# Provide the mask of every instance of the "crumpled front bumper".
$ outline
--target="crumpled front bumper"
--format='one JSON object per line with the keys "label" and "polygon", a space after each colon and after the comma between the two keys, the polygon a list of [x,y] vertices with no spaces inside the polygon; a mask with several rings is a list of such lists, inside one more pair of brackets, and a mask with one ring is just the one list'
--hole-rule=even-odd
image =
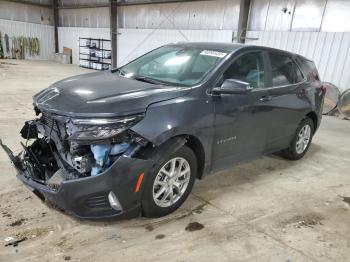
{"label": "crumpled front bumper", "polygon": [[[153,161],[134,158],[123,155],[118,158],[108,169],[99,175],[64,181],[56,191],[47,185],[34,181],[31,177],[28,169],[22,170],[15,166],[17,170],[17,178],[23,182],[29,189],[41,199],[68,213],[75,215],[76,217],[88,219],[114,218],[118,217],[129,218],[138,216],[140,214],[141,198],[143,190],[142,186],[145,182],[148,170],[152,167]],[[116,210],[112,208],[108,199],[108,194],[112,191],[117,198],[122,208],[121,210]],[[138,181],[141,174],[144,174],[140,190],[136,190]],[[11,155],[6,151],[11,160]]]}

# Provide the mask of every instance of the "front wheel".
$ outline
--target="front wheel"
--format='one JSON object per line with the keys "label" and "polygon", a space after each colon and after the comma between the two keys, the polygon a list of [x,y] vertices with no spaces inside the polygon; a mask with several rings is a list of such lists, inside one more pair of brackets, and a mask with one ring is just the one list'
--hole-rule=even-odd
{"label": "front wheel", "polygon": [[191,192],[196,177],[197,169],[197,163],[196,158],[192,150],[188,146],[184,146],[169,156],[168,155],[165,159],[155,170],[148,178],[145,187],[142,202],[142,207],[143,215],[147,217],[160,217],[168,214],[174,211],[181,206]]}
{"label": "front wheel", "polygon": [[302,120],[297,129],[293,139],[289,147],[289,148],[286,149],[282,151],[282,156],[287,159],[292,160],[298,160],[302,158],[306,153],[308,150],[311,143],[314,132],[314,124],[312,120],[308,117],[307,117]]}

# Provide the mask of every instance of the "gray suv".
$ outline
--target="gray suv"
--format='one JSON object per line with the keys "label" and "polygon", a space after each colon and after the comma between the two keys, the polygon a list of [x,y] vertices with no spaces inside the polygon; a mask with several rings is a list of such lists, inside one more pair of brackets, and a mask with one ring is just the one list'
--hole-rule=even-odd
{"label": "gray suv", "polygon": [[115,70],[71,77],[58,82],[34,96],[35,119],[26,122],[20,133],[27,141],[19,155],[14,155],[6,145],[0,143],[9,156],[17,171],[17,177],[44,201],[53,202],[55,206],[82,218],[134,217],[141,214],[147,217],[159,217],[174,211],[182,204],[190,193],[195,180],[263,154],[278,152],[287,159],[294,160],[302,158],[309,148],[312,138],[321,122],[321,114],[325,91],[313,62],[301,56],[283,51],[264,47],[217,43],[182,43],[167,45],[154,50]]}

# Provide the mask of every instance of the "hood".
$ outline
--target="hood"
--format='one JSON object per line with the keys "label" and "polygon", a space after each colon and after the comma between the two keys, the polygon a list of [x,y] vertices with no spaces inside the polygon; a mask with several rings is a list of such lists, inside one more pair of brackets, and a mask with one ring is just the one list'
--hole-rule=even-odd
{"label": "hood", "polygon": [[189,92],[190,88],[186,87],[173,87],[160,85],[156,85],[122,77],[115,73],[105,71],[103,72],[92,73],[71,77],[55,83],[48,88],[40,92],[33,97],[34,103],[41,111],[48,111],[56,114],[75,117],[106,116],[122,116],[144,112],[149,105],[153,103],[176,98],[184,95]]}

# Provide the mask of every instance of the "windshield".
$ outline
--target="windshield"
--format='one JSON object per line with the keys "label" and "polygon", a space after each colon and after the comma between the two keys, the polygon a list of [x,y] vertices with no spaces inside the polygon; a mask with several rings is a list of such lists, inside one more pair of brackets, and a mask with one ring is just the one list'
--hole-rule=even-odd
{"label": "windshield", "polygon": [[126,77],[135,79],[141,81],[146,81],[158,84],[162,84],[184,86],[192,86],[199,83],[227,54],[227,52],[221,51],[190,47],[170,46],[164,46],[153,51],[137,59],[122,67],[118,70],[121,75]]}

